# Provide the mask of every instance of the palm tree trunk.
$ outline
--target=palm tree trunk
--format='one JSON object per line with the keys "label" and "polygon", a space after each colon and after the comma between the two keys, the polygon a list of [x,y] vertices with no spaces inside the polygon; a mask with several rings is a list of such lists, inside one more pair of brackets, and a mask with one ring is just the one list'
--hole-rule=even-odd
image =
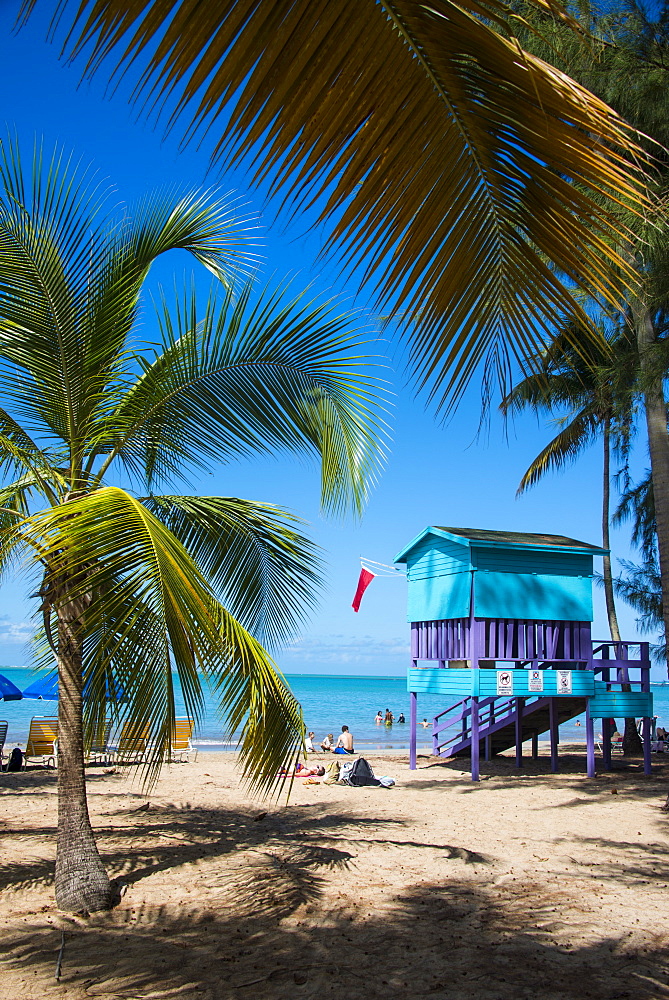
{"label": "palm tree trunk", "polygon": [[[657,377],[649,384],[645,379],[644,398],[656,521],[658,553],[662,593],[662,606],[665,638],[669,638],[669,436],[667,432],[667,418],[662,379]],[[657,338],[651,314],[647,308],[634,314],[641,372],[643,378],[646,372],[646,361],[649,349]]]}
{"label": "palm tree trunk", "polygon": [[[603,548],[610,549],[610,541],[610,417],[606,416],[603,423],[604,454],[602,528]],[[603,577],[610,634],[613,641],[620,641],[620,635],[615,605],[610,555],[605,555],[603,559]],[[630,756],[637,756],[643,753],[643,745],[638,732],[635,718],[625,718],[624,722],[623,745],[623,753]],[[623,684],[621,690],[632,690],[629,684]]]}
{"label": "palm tree trunk", "polygon": [[[602,536],[603,548],[608,550],[610,546],[610,440],[611,418],[606,416],[603,423],[603,444],[604,450],[603,475]],[[603,556],[603,577],[607,614],[610,633],[612,641],[620,641],[620,635],[615,604],[610,554]]]}
{"label": "palm tree trunk", "polygon": [[84,912],[108,909],[112,904],[112,887],[98,852],[88,812],[85,782],[83,721],[82,672],[83,631],[81,625],[83,602],[78,600],[65,603],[58,608],[59,735],[58,744],[58,827],[55,884],[56,903],[60,909],[73,912]]}

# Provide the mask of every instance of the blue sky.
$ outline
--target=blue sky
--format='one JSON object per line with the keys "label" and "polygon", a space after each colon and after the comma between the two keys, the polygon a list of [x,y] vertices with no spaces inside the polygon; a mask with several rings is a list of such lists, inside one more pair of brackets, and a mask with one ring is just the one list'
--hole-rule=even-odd
{"label": "blue sky", "polygon": [[[548,431],[528,416],[506,429],[494,413],[486,437],[477,437],[480,413],[478,393],[475,388],[449,423],[441,427],[407,389],[401,372],[390,370],[395,396],[392,448],[388,464],[361,523],[324,521],[318,510],[318,470],[284,458],[217,467],[192,483],[192,492],[241,496],[281,504],[309,520],[313,536],[326,552],[327,580],[320,606],[300,641],[277,657],[287,672],[400,674],[405,669],[408,649],[403,579],[376,579],[356,616],[350,607],[359,569],[360,554],[386,563],[429,523],[566,534],[597,543],[600,538],[601,455],[595,445],[572,468],[515,499],[516,486],[526,467],[548,439]],[[318,291],[345,295],[348,302],[373,314],[364,298],[355,299],[356,281],[343,282],[335,266],[314,263],[325,234],[310,228],[311,218],[274,221],[274,209],[263,201],[263,192],[249,191],[243,170],[223,175],[209,171],[208,146],[178,151],[178,134],[163,140],[162,130],[138,119],[122,88],[111,98],[106,97],[103,79],[79,86],[80,69],[59,64],[57,48],[45,41],[47,23],[38,16],[18,35],[12,31],[18,3],[0,5],[2,118],[26,146],[42,135],[48,146],[57,141],[97,167],[115,188],[114,199],[128,202],[159,186],[220,183],[224,190],[234,190],[259,217],[266,275],[297,274],[302,285],[312,281]],[[0,664],[24,664],[31,608],[20,583],[7,581],[0,592]],[[173,272],[180,276],[191,264],[176,255],[152,280],[170,281]],[[595,587],[595,634],[606,637],[602,593]],[[632,638],[637,634],[633,611],[622,606],[620,612],[622,635]],[[630,557],[626,529],[613,534],[614,556]],[[151,333],[151,311],[145,313],[147,336]],[[646,462],[641,453],[635,463],[640,470]],[[392,345],[380,343],[378,349],[392,351]]]}

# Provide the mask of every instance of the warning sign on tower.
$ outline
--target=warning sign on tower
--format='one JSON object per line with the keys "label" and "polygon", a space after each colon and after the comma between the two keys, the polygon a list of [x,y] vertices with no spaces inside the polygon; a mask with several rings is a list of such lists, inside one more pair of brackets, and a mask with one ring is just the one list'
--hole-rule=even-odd
{"label": "warning sign on tower", "polygon": [[543,670],[530,670],[528,680],[528,690],[533,693],[538,692],[543,692]]}
{"label": "warning sign on tower", "polygon": [[572,670],[557,670],[557,695],[572,695]]}
{"label": "warning sign on tower", "polygon": [[509,670],[501,670],[497,672],[497,695],[513,695],[513,671]]}

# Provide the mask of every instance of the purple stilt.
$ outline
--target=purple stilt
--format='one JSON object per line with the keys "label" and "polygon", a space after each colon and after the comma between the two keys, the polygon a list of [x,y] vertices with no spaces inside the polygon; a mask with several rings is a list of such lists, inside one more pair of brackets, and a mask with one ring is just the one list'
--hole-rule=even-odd
{"label": "purple stilt", "polygon": [[538,742],[539,744],[538,736],[538,732],[532,732],[532,741],[531,745],[532,749],[532,758],[536,760],[539,755],[539,749]]}
{"label": "purple stilt", "polygon": [[515,725],[515,766],[520,769],[523,765],[522,752],[522,713],[524,705],[524,699],[518,697],[516,700]]}
{"label": "purple stilt", "polygon": [[[652,770],[651,765],[651,729],[652,721],[650,717],[644,717],[642,721],[643,750],[644,754],[644,773],[649,776]],[[650,693],[650,664],[648,659],[649,655],[649,647],[647,643],[642,643],[640,646],[640,657],[645,662],[641,669],[641,688],[644,693]]]}
{"label": "purple stilt", "polygon": [[589,704],[589,699],[586,700],[586,736],[587,758],[587,776],[591,778],[595,777],[596,772],[595,755],[594,726],[594,721],[590,715]]}
{"label": "purple stilt", "polygon": [[644,758],[644,772],[646,775],[650,775],[652,771],[651,764],[651,719],[648,717],[644,717],[642,721],[643,752]]}
{"label": "purple stilt", "polygon": [[549,702],[549,718],[550,734],[551,756],[551,772],[558,772],[558,755],[559,733],[558,710],[557,703],[555,698],[551,698]]}
{"label": "purple stilt", "polygon": [[471,725],[470,729],[471,743],[471,777],[472,781],[479,781],[480,771],[479,765],[480,753],[479,728],[479,713],[478,698],[474,696],[471,700]]}
{"label": "purple stilt", "polygon": [[410,692],[410,770],[416,770],[416,747],[417,701],[417,697],[415,692]]}

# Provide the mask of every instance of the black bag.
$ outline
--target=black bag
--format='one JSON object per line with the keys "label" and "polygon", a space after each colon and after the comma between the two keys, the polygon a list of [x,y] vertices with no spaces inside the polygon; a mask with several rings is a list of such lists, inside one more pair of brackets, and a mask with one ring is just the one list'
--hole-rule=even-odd
{"label": "black bag", "polygon": [[378,786],[380,783],[379,779],[375,778],[373,771],[366,759],[359,757],[353,763],[353,765],[348,775],[348,783],[352,786]]}
{"label": "black bag", "polygon": [[20,748],[15,747],[11,752],[8,762],[6,766],[6,771],[11,772],[17,772],[21,770],[23,765],[23,754]]}

